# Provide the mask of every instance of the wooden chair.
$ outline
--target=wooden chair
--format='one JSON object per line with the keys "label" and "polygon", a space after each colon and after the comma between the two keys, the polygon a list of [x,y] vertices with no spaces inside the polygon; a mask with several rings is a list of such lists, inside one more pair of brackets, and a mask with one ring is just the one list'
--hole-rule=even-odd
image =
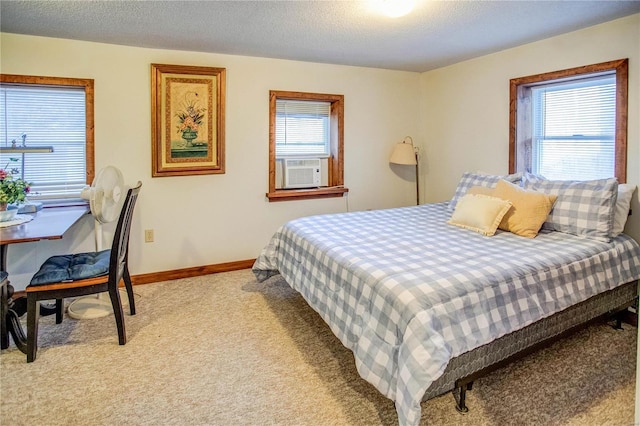
{"label": "wooden chair", "polygon": [[7,324],[8,306],[8,301],[9,297],[8,292],[8,288],[9,284],[8,275],[5,271],[0,271],[0,348],[4,349],[8,348],[9,344],[9,337]]}
{"label": "wooden chair", "polygon": [[82,253],[50,257],[43,264],[40,269],[33,277],[26,289],[27,297],[27,362],[32,362],[36,359],[39,311],[39,301],[56,299],[56,323],[61,323],[63,315],[63,298],[76,297],[105,292],[109,293],[115,317],[120,345],[126,344],[126,336],[123,311],[118,288],[120,281],[124,281],[129,301],[130,314],[135,316],[135,304],[131,280],[128,267],[128,243],[134,207],[142,184],[138,182],[137,186],[128,190],[124,204],[118,220],[111,249],[96,252]]}

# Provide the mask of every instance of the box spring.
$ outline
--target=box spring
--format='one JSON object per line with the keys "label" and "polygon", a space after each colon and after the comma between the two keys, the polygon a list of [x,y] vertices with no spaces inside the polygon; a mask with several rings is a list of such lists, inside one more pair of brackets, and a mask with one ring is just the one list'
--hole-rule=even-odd
{"label": "box spring", "polygon": [[476,378],[497,368],[510,358],[514,359],[519,355],[523,356],[531,352],[537,346],[547,341],[551,341],[580,327],[604,315],[615,313],[634,305],[638,292],[638,282],[634,281],[592,297],[580,303],[497,339],[491,342],[451,359],[444,372],[427,390],[423,398],[424,401],[453,390],[457,387],[470,382]]}

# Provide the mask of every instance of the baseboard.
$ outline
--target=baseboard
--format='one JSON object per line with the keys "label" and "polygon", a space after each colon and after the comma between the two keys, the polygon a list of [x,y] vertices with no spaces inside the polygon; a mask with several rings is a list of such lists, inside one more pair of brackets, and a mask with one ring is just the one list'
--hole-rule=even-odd
{"label": "baseboard", "polygon": [[217,264],[194,267],[175,270],[165,271],[143,274],[132,275],[132,282],[134,285],[151,283],[199,276],[244,269],[248,269],[252,267],[256,259],[243,260]]}
{"label": "baseboard", "polygon": [[[147,284],[157,282],[193,277],[237,270],[248,269],[252,267],[255,259],[244,260],[196,267],[165,271],[144,274],[132,275],[132,285]],[[16,298],[27,295],[25,291],[16,291],[13,297]]]}

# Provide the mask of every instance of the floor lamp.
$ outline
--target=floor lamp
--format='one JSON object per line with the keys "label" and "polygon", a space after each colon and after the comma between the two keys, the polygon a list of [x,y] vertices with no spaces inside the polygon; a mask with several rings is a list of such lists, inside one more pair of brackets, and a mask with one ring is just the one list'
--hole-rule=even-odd
{"label": "floor lamp", "polygon": [[401,143],[396,144],[391,156],[389,162],[393,164],[406,165],[415,165],[416,179],[416,202],[419,206],[419,170],[418,153],[417,148],[413,145],[413,141],[410,136],[406,136]]}

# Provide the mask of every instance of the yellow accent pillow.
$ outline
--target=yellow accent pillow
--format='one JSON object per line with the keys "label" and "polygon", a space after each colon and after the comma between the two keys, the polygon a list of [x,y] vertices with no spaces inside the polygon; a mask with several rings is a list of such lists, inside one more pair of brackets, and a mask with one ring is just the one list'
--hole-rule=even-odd
{"label": "yellow accent pillow", "polygon": [[466,194],[459,200],[451,217],[447,223],[453,225],[474,231],[486,236],[490,236],[494,235],[503,217],[512,206],[511,202],[495,197],[479,194]]}
{"label": "yellow accent pillow", "polygon": [[527,238],[535,238],[550,212],[557,198],[557,195],[547,194],[531,190],[527,190],[504,180],[497,181],[497,183],[492,196],[506,200],[508,200],[513,204],[513,208],[505,214],[499,226],[499,228]]}

